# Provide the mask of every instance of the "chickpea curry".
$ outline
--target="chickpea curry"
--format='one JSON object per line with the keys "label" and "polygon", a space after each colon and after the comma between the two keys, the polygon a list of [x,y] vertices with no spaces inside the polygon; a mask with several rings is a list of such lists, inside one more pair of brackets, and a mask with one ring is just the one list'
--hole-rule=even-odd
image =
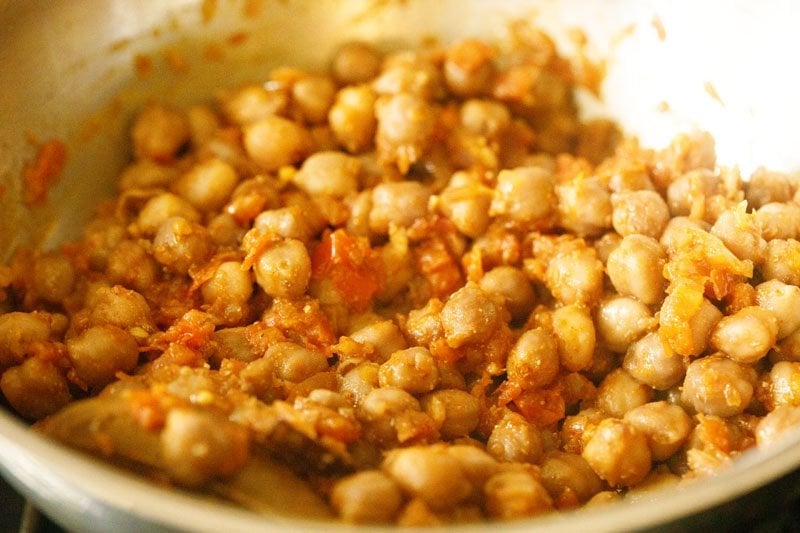
{"label": "chickpea curry", "polygon": [[252,85],[220,89],[213,103],[180,109],[156,101],[141,109],[129,130],[133,159],[118,177],[119,195],[103,203],[80,239],[51,252],[20,248],[0,273],[0,389],[8,406],[46,435],[140,473],[155,482],[216,494],[256,511],[285,511],[352,522],[426,525],[528,517],[623,499],[654,486],[676,486],[717,472],[750,447],[767,446],[800,423],[800,188],[791,175],[759,169],[745,181],[736,170],[717,166],[713,139],[702,131],[679,136],[664,149],[646,149],[605,120],[580,121],[575,98],[577,76],[546,34],[525,26],[498,43],[471,40],[385,54],[361,41],[342,45],[324,74],[283,66]]}

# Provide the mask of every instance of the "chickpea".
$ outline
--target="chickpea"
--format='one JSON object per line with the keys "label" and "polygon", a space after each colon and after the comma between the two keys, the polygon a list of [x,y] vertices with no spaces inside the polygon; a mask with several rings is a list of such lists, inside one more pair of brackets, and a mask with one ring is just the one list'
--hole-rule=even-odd
{"label": "chickpea", "polygon": [[485,341],[494,333],[498,320],[498,310],[493,301],[477,286],[473,284],[468,284],[452,294],[441,310],[441,324],[447,342],[451,347],[456,348],[468,343],[477,343]]}
{"label": "chickpea", "polygon": [[539,224],[554,211],[556,200],[554,192],[554,176],[540,167],[519,167],[514,169],[503,169],[498,175],[494,195],[489,212],[490,216],[499,216],[524,227],[534,227]]}
{"label": "chickpea", "polygon": [[483,234],[490,223],[489,208],[491,201],[491,190],[475,182],[456,186],[451,185],[444,189],[439,197],[437,206],[440,212],[452,221],[458,230],[467,236],[475,238]]}
{"label": "chickpea", "polygon": [[752,261],[756,264],[761,262],[765,252],[766,242],[762,237],[762,230],[754,215],[744,213],[743,208],[727,210],[722,213],[710,229],[710,233],[719,238],[739,259]]}
{"label": "chickpea", "polygon": [[500,296],[505,302],[506,307],[516,321],[525,318],[529,315],[535,304],[535,294],[530,281],[521,270],[510,266],[498,266],[486,273],[479,282],[479,286],[486,294]]}
{"label": "chickpea", "polygon": [[679,243],[684,239],[685,234],[693,229],[710,230],[710,226],[703,221],[683,216],[678,216],[671,219],[664,230],[659,241],[662,246],[665,250],[673,251],[679,247]]}
{"label": "chickpea", "polygon": [[664,200],[657,192],[648,190],[638,190],[615,193],[611,195],[612,213],[612,224],[616,232],[623,236],[639,234],[654,238],[659,238],[670,218],[669,208]]}
{"label": "chickpea", "polygon": [[239,88],[221,93],[220,102],[220,109],[225,118],[232,123],[241,126],[247,125],[268,117],[284,113],[288,105],[288,96],[284,90],[269,90],[262,85],[248,84]]}
{"label": "chickpea", "polygon": [[444,77],[450,92],[460,96],[471,96],[488,92],[495,70],[493,62],[493,50],[483,42],[475,39],[467,39],[453,45],[447,50],[443,67]]}
{"label": "chickpea", "polygon": [[71,261],[66,256],[54,253],[48,253],[37,258],[33,266],[33,290],[44,300],[55,303],[62,303],[72,292],[76,283],[76,270]]}
{"label": "chickpea", "polygon": [[800,206],[795,203],[782,203],[772,202],[763,205],[753,213],[754,222],[761,230],[761,236],[767,241],[774,239],[797,239],[800,234]]}
{"label": "chickpea", "polygon": [[27,419],[38,420],[54,413],[69,403],[72,399],[67,381],[60,371],[51,362],[35,357],[30,357],[19,365],[5,370],[0,379],[0,388],[5,398],[14,410]]}
{"label": "chickpea", "polygon": [[778,280],[768,280],[756,286],[756,299],[759,307],[772,312],[778,321],[778,328],[777,339],[783,339],[800,328],[800,292],[800,287],[786,284]]}
{"label": "chickpea", "polygon": [[588,308],[579,304],[571,304],[556,309],[552,314],[552,322],[553,332],[557,341],[559,358],[561,365],[568,370],[575,372],[587,369],[592,365],[596,343],[596,335],[595,326]]}
{"label": "chickpea", "polygon": [[374,109],[377,96],[367,84],[353,87],[345,87],[338,92],[328,114],[329,125],[337,141],[349,152],[354,154],[362,152],[372,144],[377,127],[377,120]]}
{"label": "chickpea", "polygon": [[211,257],[214,251],[214,245],[207,229],[203,226],[189,221],[180,217],[172,217],[165,220],[159,227],[153,241],[153,256],[160,263],[166,267],[178,273],[185,274],[192,268],[200,265]]}
{"label": "chickpea", "polygon": [[684,357],[674,352],[661,338],[657,332],[651,332],[630,345],[625,355],[622,366],[635,379],[658,390],[667,390],[682,381],[685,375],[687,364]]}
{"label": "chickpea", "polygon": [[576,454],[557,451],[551,451],[546,454],[541,465],[541,481],[552,497],[557,500],[563,494],[568,491],[577,498],[578,502],[586,502],[601,491],[603,487],[601,480],[585,459],[581,456]]}
{"label": "chickpea", "polygon": [[324,76],[307,76],[298,80],[293,84],[291,92],[293,103],[305,121],[309,123],[316,124],[324,122],[327,118],[329,110],[332,105],[336,95],[336,86],[331,78]]}
{"label": "chickpea", "polygon": [[427,57],[421,53],[402,51],[388,56],[384,62],[382,71],[371,83],[376,92],[382,95],[398,96],[403,94],[407,94],[421,100],[432,100],[442,95],[443,90],[441,73],[438,67]]}
{"label": "chickpea", "polygon": [[[469,99],[462,106],[460,110],[460,123],[469,132],[479,136],[491,139],[496,138],[508,129],[511,123],[511,114],[507,106],[502,103],[493,100]],[[552,202],[554,203],[555,199],[551,190]]]}
{"label": "chickpea", "polygon": [[[369,394],[374,390],[384,390],[379,388],[379,364],[371,362],[364,362],[354,367],[339,378],[339,388],[342,393],[351,399],[355,405],[360,405]],[[414,400],[414,398],[404,391],[400,392]]]}
{"label": "chickpea", "polygon": [[210,141],[221,126],[221,122],[220,118],[214,110],[207,106],[201,105],[197,105],[188,108],[187,113],[187,118],[189,126],[191,142],[196,148],[204,145]]}
{"label": "chickpea", "polygon": [[775,279],[790,285],[800,285],[800,241],[793,239],[784,240],[780,239],[773,239],[767,243],[765,255],[761,269],[763,277],[767,281]]}
{"label": "chickpea", "polygon": [[638,381],[622,368],[618,368],[609,373],[602,381],[597,391],[596,405],[605,412],[614,417],[622,418],[627,412],[652,400],[653,390],[648,386]]}
{"label": "chickpea", "polygon": [[379,53],[368,43],[357,41],[352,41],[344,44],[338,49],[333,58],[331,68],[333,75],[341,84],[350,85],[364,83],[375,77],[379,72],[381,60]]}
{"label": "chickpea", "polygon": [[615,296],[602,300],[597,308],[595,323],[600,340],[611,350],[622,353],[626,352],[630,345],[657,326],[657,320],[653,317],[652,313],[646,305],[632,298],[621,296]]}
{"label": "chickpea", "polygon": [[215,413],[184,408],[173,408],[168,412],[161,436],[161,448],[166,468],[177,482],[189,487],[198,487],[218,477],[225,478],[230,477],[243,467],[249,455],[249,435],[245,428]]}
{"label": "chickpea", "polygon": [[372,191],[372,207],[369,214],[369,222],[370,230],[376,234],[387,234],[391,224],[400,227],[408,227],[417,219],[425,216],[428,211],[428,201],[430,197],[430,192],[425,186],[417,182],[409,181],[378,184]]}
{"label": "chickpea", "polygon": [[608,418],[599,423],[583,449],[582,455],[598,475],[613,487],[631,487],[644,480],[651,468],[652,457],[646,436],[633,425],[618,419]]}
{"label": "chickpea", "polygon": [[685,324],[682,329],[682,336],[676,338],[668,335],[664,337],[676,353],[686,356],[694,356],[702,354],[706,349],[710,335],[714,327],[722,317],[722,312],[707,299],[700,297],[697,301],[691,300],[692,296],[698,296],[690,291],[673,290],[665,299],[659,315],[661,329],[663,333],[666,324],[675,316],[679,316]]}
{"label": "chickpea", "polygon": [[113,381],[118,372],[129,373],[135,368],[139,355],[138,345],[135,338],[128,332],[116,326],[110,325],[99,325],[87,329],[78,336],[67,341],[67,350],[69,359],[78,378],[94,390],[98,390]]}
{"label": "chickpea", "polygon": [[545,280],[547,287],[556,299],[566,305],[577,303],[582,303],[588,305],[594,304],[602,296],[604,274],[602,264],[597,258],[593,248],[580,248],[559,253],[550,261],[547,267]]}
{"label": "chickpea", "polygon": [[604,264],[606,264],[612,252],[619,247],[624,238],[615,232],[611,231],[604,234],[593,242],[592,245],[596,251],[598,259]]}
{"label": "chickpea", "polygon": [[655,239],[639,235],[629,235],[622,240],[618,247],[609,254],[606,268],[610,279],[616,290],[624,296],[631,296],[637,299],[645,305],[654,305],[659,303],[664,299],[667,282],[662,273],[667,257],[665,250]]}
{"label": "chickpea", "polygon": [[131,133],[135,155],[141,159],[149,159],[156,162],[167,163],[172,161],[177,153],[189,139],[190,132],[186,118],[178,112],[162,105],[154,104],[148,106],[136,117]]}
{"label": "chickpea", "polygon": [[558,211],[560,218],[560,225],[565,229],[581,236],[597,236],[611,228],[613,209],[609,190],[598,179],[590,178],[576,178],[555,187],[555,191],[558,198]]}
{"label": "chickpea", "polygon": [[394,352],[380,367],[378,376],[380,387],[396,387],[413,394],[420,394],[429,392],[435,388],[439,380],[439,372],[436,361],[428,350],[423,347],[413,347]]}
{"label": "chickpea", "polygon": [[508,379],[518,384],[525,389],[535,389],[548,385],[556,376],[559,369],[559,358],[557,342],[551,333],[541,328],[536,328],[525,331],[515,344],[509,353],[507,363],[507,369]]}
{"label": "chickpea", "polygon": [[800,406],[800,363],[785,361],[780,361],[775,364],[769,373],[769,394],[770,402],[775,406]]}
{"label": "chickpea", "polygon": [[377,121],[376,146],[381,159],[390,162],[396,162],[401,173],[406,173],[411,164],[420,159],[429,144],[435,126],[436,116],[434,109],[423,99],[412,94],[403,92],[392,96],[386,96],[378,99],[375,106]]}
{"label": "chickpea", "polygon": [[676,453],[688,438],[692,428],[691,420],[682,407],[662,401],[657,401],[641,405],[630,410],[625,414],[623,420],[635,427],[647,437],[651,452],[654,461],[664,461]]}
{"label": "chickpea", "polygon": [[138,231],[143,235],[148,237],[155,235],[161,225],[168,219],[174,217],[180,217],[190,222],[199,222],[200,218],[199,212],[185,199],[177,195],[170,193],[161,193],[150,198],[139,212],[136,223]]}
{"label": "chickpea", "polygon": [[117,326],[123,329],[140,328],[146,331],[152,331],[153,329],[151,309],[143,296],[139,293],[120,286],[100,287],[87,299],[87,305],[90,310],[90,324],[95,325],[107,324]]}
{"label": "chickpea", "polygon": [[740,414],[748,407],[753,396],[753,387],[756,376],[752,368],[719,356],[708,356],[696,360],[689,364],[684,381],[683,387],[682,400],[685,404],[693,406],[699,413],[723,417],[728,417]]}
{"label": "chickpea", "polygon": [[796,181],[788,175],[781,173],[768,171],[762,167],[757,169],[751,174],[750,179],[745,185],[745,190],[746,198],[750,207],[758,209],[767,204],[773,202],[787,202],[791,201],[797,185]]}
{"label": "chickpea", "polygon": [[755,434],[757,446],[763,449],[773,445],[781,441],[787,436],[796,434],[800,425],[800,407],[784,405],[777,407],[760,420],[756,428]]}
{"label": "chickpea", "polygon": [[221,309],[244,308],[253,293],[253,280],[251,272],[243,269],[241,263],[237,261],[226,261],[219,265],[210,279],[201,286],[201,293],[204,302]]}
{"label": "chickpea", "polygon": [[130,240],[123,240],[109,253],[106,272],[111,282],[131,288],[138,291],[145,291],[153,286],[159,277],[160,266],[153,257],[139,242]]}
{"label": "chickpea", "polygon": [[420,399],[421,407],[437,424],[442,437],[446,439],[453,439],[467,436],[478,427],[480,412],[479,401],[469,393],[459,389],[443,389],[428,393]]}
{"label": "chickpea", "polygon": [[294,383],[298,383],[318,373],[329,370],[327,358],[321,352],[290,342],[279,342],[270,346],[263,357],[271,360],[277,378]]}
{"label": "chickpea", "polygon": [[125,168],[118,179],[118,186],[121,191],[136,189],[143,189],[157,187],[166,187],[174,180],[177,174],[174,167],[157,163],[157,162],[147,159],[142,159],[132,163]]}
{"label": "chickpea", "polygon": [[305,245],[300,241],[293,239],[286,239],[271,246],[258,256],[254,267],[256,282],[270,296],[282,298],[298,298],[304,294],[311,277],[311,260]]}
{"label": "chickpea", "polygon": [[666,191],[667,203],[673,217],[689,216],[694,202],[710,197],[716,193],[720,183],[720,177],[711,170],[705,168],[687,172],[670,183]]}
{"label": "chickpea", "polygon": [[757,306],[749,306],[738,311],[733,315],[724,317],[717,323],[712,332],[710,342],[713,347],[723,352],[732,359],[741,363],[754,363],[764,357],[770,349],[774,346],[778,330],[778,320],[772,312]]}
{"label": "chickpea", "polygon": [[487,441],[486,448],[489,454],[499,461],[506,462],[531,463],[538,463],[541,459],[543,452],[543,440],[539,430],[518,413],[509,410],[505,412],[502,418],[494,427]]}
{"label": "chickpea", "polygon": [[497,473],[489,479],[484,487],[486,512],[490,517],[504,519],[512,519],[533,516],[548,512],[553,508],[552,499],[540,481],[529,472],[523,470],[519,471],[506,471]]}
{"label": "chickpea", "polygon": [[386,473],[410,495],[422,499],[431,509],[438,510],[451,509],[469,497],[473,490],[457,459],[448,454],[446,446],[417,446],[395,449],[388,452],[382,464],[382,470]]}
{"label": "chickpea", "polygon": [[403,501],[403,495],[398,484],[380,470],[364,470],[345,477],[338,481],[333,487],[330,498],[332,506],[345,521],[355,523],[383,523],[391,521],[398,513]]}
{"label": "chickpea", "polygon": [[209,212],[218,211],[227,203],[239,180],[236,170],[229,164],[217,158],[214,158],[197,164],[175,181],[172,190],[185,199],[194,207],[202,212]]}
{"label": "chickpea", "polygon": [[265,171],[272,172],[283,166],[295,164],[303,158],[311,151],[313,143],[309,132],[299,124],[278,116],[270,115],[245,126],[243,130],[243,144],[248,156]]}
{"label": "chickpea", "polygon": [[27,313],[17,311],[0,314],[0,372],[7,367],[21,362],[35,344],[50,340],[51,334],[51,319],[48,314],[39,312]]}
{"label": "chickpea", "polygon": [[400,330],[395,323],[390,320],[385,320],[365,326],[350,334],[350,337],[357,342],[364,344],[371,345],[376,353],[376,358],[379,363],[385,362],[394,353],[400,350],[407,348],[407,343]]}
{"label": "chickpea", "polygon": [[88,225],[84,233],[84,240],[87,257],[90,267],[96,270],[104,270],[107,265],[108,257],[114,247],[126,238],[126,231],[124,227],[117,223],[110,223],[105,220],[96,220]]}
{"label": "chickpea", "polygon": [[337,151],[322,151],[309,156],[304,162],[300,169],[292,178],[294,184],[311,196],[320,195],[328,195],[338,198],[342,198],[357,191],[360,163],[358,159]]}

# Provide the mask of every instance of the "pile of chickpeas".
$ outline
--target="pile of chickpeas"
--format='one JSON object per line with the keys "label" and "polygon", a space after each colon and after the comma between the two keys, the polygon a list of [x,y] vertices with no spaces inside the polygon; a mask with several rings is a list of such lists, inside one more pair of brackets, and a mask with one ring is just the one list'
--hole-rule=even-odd
{"label": "pile of chickpeas", "polygon": [[119,195],[103,203],[81,239],[51,251],[20,249],[0,272],[0,388],[7,405],[49,435],[168,483],[197,490],[234,485],[259,456],[288,465],[334,515],[347,522],[422,525],[525,517],[632,497],[656,486],[676,486],[720,470],[748,448],[767,446],[800,424],[800,196],[797,177],[760,169],[744,180],[737,170],[717,167],[713,139],[702,131],[679,136],[665,149],[646,149],[605,121],[580,122],[574,96],[582,80],[545,33],[520,25],[502,42],[471,40],[387,53],[359,41],[342,45],[323,74],[284,66],[252,85],[221,89],[213,103],[181,109],[154,102],[138,112],[130,131],[133,159],[119,177]]}

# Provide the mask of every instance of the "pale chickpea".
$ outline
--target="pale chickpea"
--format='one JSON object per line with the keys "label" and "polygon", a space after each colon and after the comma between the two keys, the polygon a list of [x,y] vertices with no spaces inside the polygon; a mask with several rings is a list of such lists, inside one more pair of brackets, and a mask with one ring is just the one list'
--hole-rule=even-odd
{"label": "pale chickpea", "polygon": [[695,229],[701,229],[705,231],[710,230],[710,226],[704,221],[684,216],[676,216],[671,219],[664,230],[659,241],[664,249],[671,252],[679,247],[679,243],[683,240],[686,233]]}
{"label": "pale chickpea", "polygon": [[235,169],[229,164],[216,157],[205,161],[198,163],[174,182],[172,190],[187,201],[198,210],[205,213],[219,210],[226,204],[239,181],[239,177]]}
{"label": "pale chickpea", "polygon": [[630,235],[623,238],[620,244],[609,254],[606,269],[609,277],[616,290],[624,296],[632,296],[646,305],[654,305],[659,303],[664,299],[667,282],[662,273],[667,257],[666,251],[654,238],[638,235]]}
{"label": "pale chickpea", "polygon": [[540,167],[517,167],[519,168],[501,170],[497,178],[494,195],[489,212],[491,216],[503,218],[523,227],[534,227],[545,220],[555,210],[556,200],[553,175]]}
{"label": "pale chickpea", "polygon": [[392,354],[408,347],[406,341],[397,325],[392,320],[384,320],[359,328],[349,336],[357,342],[371,346],[374,350],[376,355],[375,359],[378,363],[382,363],[389,359]]}
{"label": "pale chickpea", "polygon": [[581,503],[586,502],[603,489],[602,481],[584,458],[577,454],[556,451],[552,451],[545,454],[541,467],[541,481],[552,497],[557,500],[563,494],[568,491]]}
{"label": "pale chickpea", "polygon": [[266,234],[272,233],[281,237],[298,240],[306,243],[310,241],[312,237],[312,231],[309,225],[301,207],[297,205],[267,210],[260,213],[255,219],[253,225],[254,228]]}
{"label": "pale chickpea", "polygon": [[374,108],[377,96],[368,85],[344,87],[337,94],[335,100],[328,113],[328,122],[333,133],[338,142],[349,152],[355,154],[363,151],[372,145],[377,126]]}
{"label": "pale chickpea", "polygon": [[441,310],[441,325],[448,344],[452,347],[456,348],[468,343],[476,343],[485,341],[493,334],[499,318],[497,307],[490,297],[474,284],[468,284],[452,294]]}
{"label": "pale chickpea", "polygon": [[604,275],[603,266],[596,256],[594,249],[589,247],[570,250],[559,253],[549,262],[546,272],[546,286],[557,300],[566,305],[577,303],[591,305],[597,302],[602,295]]}
{"label": "pale chickpea", "polygon": [[497,460],[503,462],[538,463],[542,457],[543,449],[543,441],[542,436],[538,429],[527,421],[521,414],[507,410],[500,421],[494,426],[486,444],[486,451]]}
{"label": "pale chickpea", "polygon": [[340,479],[333,487],[330,498],[331,504],[341,518],[347,522],[356,523],[385,523],[393,520],[399,511],[403,501],[403,495],[398,484],[384,473],[379,470],[363,470]]}
{"label": "pale chickpea", "polygon": [[570,304],[556,309],[552,314],[552,328],[557,342],[560,365],[570,371],[577,372],[591,367],[593,361],[597,339],[595,326],[588,308],[579,304]]}
{"label": "pale chickpea", "polygon": [[453,93],[460,96],[473,96],[488,92],[495,72],[493,60],[494,51],[485,43],[476,39],[465,39],[449,47],[446,52],[443,68],[444,78],[448,88]]}
{"label": "pale chickpea", "polygon": [[253,280],[250,272],[242,268],[242,264],[237,261],[226,261],[217,266],[212,277],[201,286],[201,292],[204,302],[211,304],[218,302],[221,306],[234,305],[243,305],[251,298],[253,291]]}
{"label": "pale chickpea", "polygon": [[298,298],[304,294],[311,277],[311,260],[305,245],[300,241],[293,239],[287,239],[270,246],[259,255],[254,266],[256,282],[269,296],[284,298]]}
{"label": "pale chickpea", "polygon": [[720,185],[720,177],[711,170],[703,168],[687,172],[670,183],[666,192],[668,206],[673,217],[687,216],[691,212],[694,202],[703,200],[715,194]]}
{"label": "pale chickpea", "polygon": [[133,289],[142,292],[152,287],[158,279],[161,267],[147,250],[139,242],[131,240],[123,240],[112,250],[107,259],[106,272],[110,281]]}
{"label": "pale chickpea", "polygon": [[583,449],[582,455],[598,475],[613,487],[629,487],[634,486],[643,480],[650,471],[652,464],[652,457],[646,436],[633,425],[618,419],[608,418],[599,423]]}
{"label": "pale chickpea", "polygon": [[754,363],[764,357],[775,344],[778,331],[778,320],[772,312],[757,306],[749,306],[738,311],[732,315],[723,317],[716,325],[712,331],[710,341],[712,346],[734,360],[741,363]]}
{"label": "pale chickpea", "polygon": [[51,318],[49,314],[40,312],[28,313],[16,311],[0,315],[0,370],[21,362],[35,344],[50,340],[51,334]]}
{"label": "pale chickpea", "polygon": [[376,146],[381,159],[390,162],[396,163],[401,173],[405,173],[412,164],[419,160],[428,147],[435,125],[436,113],[429,103],[422,98],[409,93],[404,92],[398,94],[379,98],[375,106],[377,121]]}
{"label": "pale chickpea", "polygon": [[612,224],[616,232],[623,236],[639,234],[651,237],[656,239],[660,237],[670,217],[669,209],[665,201],[657,192],[648,190],[638,190],[615,193],[611,195],[612,213]]}
{"label": "pale chickpea", "polygon": [[769,399],[773,406],[800,406],[800,362],[779,361],[773,366],[769,373]]}
{"label": "pale chickpea", "polygon": [[755,209],[758,209],[767,204],[773,202],[787,202],[791,201],[797,187],[797,180],[786,174],[779,172],[770,171],[762,167],[753,171],[745,185],[745,193],[749,206]]}
{"label": "pale chickpea", "polygon": [[386,473],[410,495],[421,499],[434,510],[451,509],[472,495],[473,488],[460,466],[458,460],[447,453],[447,446],[434,446],[417,446],[395,449],[388,452],[380,468]]}
{"label": "pale chickpea", "polygon": [[337,50],[332,60],[331,69],[333,76],[341,83],[347,85],[362,83],[369,81],[377,75],[380,69],[381,59],[380,55],[371,44],[360,41],[352,41],[344,44]]}
{"label": "pale chickpea", "polygon": [[285,90],[269,90],[261,84],[247,84],[235,89],[221,92],[219,100],[221,112],[226,119],[236,125],[243,126],[274,115],[282,114],[286,110],[288,103],[288,96]]}
{"label": "pale chickpea", "polygon": [[665,299],[660,312],[659,318],[662,330],[667,320],[673,316],[680,316],[685,324],[681,338],[665,338],[676,353],[686,356],[696,356],[702,354],[707,348],[710,335],[713,329],[723,316],[722,312],[707,298],[703,298],[699,301],[699,305],[693,305],[689,315],[685,295],[680,291],[672,291]]}
{"label": "pale chickpea", "polygon": [[753,215],[755,222],[761,230],[762,238],[768,241],[774,239],[797,239],[800,234],[800,206],[796,203],[784,203],[772,202],[766,204],[754,211]]}
{"label": "pale chickpea", "polygon": [[215,246],[205,226],[191,222],[181,217],[170,217],[160,225],[153,240],[153,257],[161,264],[173,271],[182,274],[188,273],[191,268],[199,266],[213,255]]}
{"label": "pale chickpea", "polygon": [[136,223],[138,231],[143,235],[149,237],[155,235],[162,223],[168,219],[174,217],[180,217],[190,222],[198,222],[200,219],[200,213],[185,199],[175,194],[164,192],[150,198],[141,209],[138,214]]}
{"label": "pale chickpea", "polygon": [[186,118],[180,113],[163,105],[151,104],[143,109],[136,118],[131,131],[134,152],[139,159],[149,159],[159,162],[171,162],[177,153],[189,139],[190,132]]}
{"label": "pale chickpea", "polygon": [[701,413],[714,416],[727,417],[741,414],[749,405],[753,396],[756,375],[752,368],[723,357],[712,355],[698,359],[689,364],[683,384],[682,401]]}
{"label": "pale chickpea", "polygon": [[132,371],[136,365],[139,355],[139,348],[135,338],[128,332],[116,326],[110,325],[100,325],[89,328],[76,337],[67,340],[67,353],[73,369],[78,378],[92,389],[97,391],[114,380],[118,372],[128,373]]}
{"label": "pale chickpea", "polygon": [[555,187],[555,191],[558,198],[558,209],[560,224],[563,228],[582,236],[597,236],[611,228],[613,210],[610,193],[607,187],[597,179],[591,178],[576,178],[564,183],[562,183]]}
{"label": "pale chickpea", "polygon": [[658,321],[647,306],[635,299],[623,296],[614,296],[600,301],[596,311],[595,322],[598,337],[610,350],[622,353],[626,352],[629,346],[649,331],[653,330],[657,325]]}
{"label": "pale chickpea", "polygon": [[54,303],[60,303],[70,296],[76,284],[77,270],[68,257],[57,253],[46,253],[36,258],[33,267],[33,285],[32,289],[41,299]]}
{"label": "pale chickpea", "polygon": [[603,380],[598,388],[596,402],[597,406],[605,412],[614,417],[622,418],[626,413],[635,408],[645,404],[652,400],[653,394],[652,388],[640,382],[623,369],[619,368],[609,373]]}
{"label": "pale chickpea", "polygon": [[777,339],[783,339],[800,328],[800,287],[793,285],[789,285],[778,280],[768,280],[756,286],[756,300],[760,307],[772,312],[778,321],[778,328]]}
{"label": "pale chickpea", "polygon": [[247,125],[243,129],[243,142],[247,155],[264,170],[270,172],[275,171],[284,166],[295,164],[307,155],[312,150],[313,144],[310,134],[304,127],[292,121],[282,117],[270,115]]}
{"label": "pale chickpea", "polygon": [[437,207],[440,212],[452,221],[458,230],[468,237],[477,238],[484,234],[490,222],[489,209],[492,199],[491,189],[475,182],[456,185],[453,185],[451,179],[451,185],[444,189],[438,197]]}
{"label": "pale chickpea", "polygon": [[295,108],[306,122],[316,124],[324,122],[333,103],[336,93],[336,86],[332,79],[326,76],[312,75],[297,80],[292,86],[291,92],[292,102]]}
{"label": "pale chickpea", "polygon": [[187,109],[186,113],[190,131],[191,143],[196,147],[203,146],[211,140],[216,132],[221,126],[221,119],[214,110],[207,106],[203,105],[195,105]]}
{"label": "pale chickpea", "polygon": [[793,239],[775,239],[768,241],[761,269],[762,275],[765,280],[778,280],[784,283],[797,286],[800,285],[800,241]]}
{"label": "pale chickpea", "polygon": [[[341,393],[350,398],[355,405],[360,405],[365,398],[374,390],[379,390],[379,380],[378,375],[380,366],[376,363],[370,362],[363,362],[348,371],[339,378],[339,388]],[[409,396],[413,400],[414,398],[404,391],[400,391],[404,394]]]}
{"label": "pale chickpea", "polygon": [[758,447],[764,449],[782,441],[786,436],[796,435],[800,426],[800,407],[784,405],[777,407],[760,420],[756,428],[755,435]]}
{"label": "pale chickpea", "polygon": [[421,397],[420,402],[422,409],[438,424],[440,433],[444,439],[453,439],[467,436],[478,427],[480,412],[479,400],[466,391],[455,389],[441,389],[429,393]]}
{"label": "pale chickpea", "polygon": [[380,367],[378,377],[380,387],[396,387],[413,394],[420,394],[429,392],[435,388],[439,381],[439,371],[436,361],[427,348],[421,347],[413,347],[394,352]]}
{"label": "pale chickpea", "polygon": [[0,388],[5,398],[14,410],[27,419],[36,420],[43,418],[56,412],[70,402],[72,398],[66,378],[58,368],[51,362],[35,357],[30,357],[20,364],[5,370],[0,379]]}
{"label": "pale chickpea", "polygon": [[356,158],[337,151],[320,151],[308,157],[303,163],[299,171],[293,175],[292,180],[295,185],[311,196],[320,195],[326,195],[341,198],[356,192],[358,186],[360,166],[360,161]]}
{"label": "pale chickpea", "polygon": [[432,62],[430,57],[423,53],[411,51],[400,51],[386,57],[381,72],[372,82],[373,90],[382,95],[398,95],[407,94],[421,100],[432,100],[442,95],[443,91],[443,81],[439,67]]}
{"label": "pale chickpea", "polygon": [[371,196],[372,204],[369,216],[369,225],[372,232],[379,235],[388,233],[390,226],[405,227],[409,226],[416,220],[425,216],[428,211],[428,201],[431,194],[427,187],[420,183],[412,181],[392,182],[380,184],[373,188]]}
{"label": "pale chickpea", "polygon": [[119,286],[100,287],[93,294],[89,295],[86,303],[90,311],[90,324],[95,325],[108,324],[117,326],[123,329],[141,328],[149,332],[153,329],[151,309],[146,300],[140,293]]}
{"label": "pale chickpea", "polygon": [[664,461],[676,453],[688,438],[692,428],[692,421],[683,408],[663,401],[658,401],[641,405],[630,410],[624,416],[624,421],[639,429],[647,437],[651,452],[654,461]]}
{"label": "pale chickpea", "polygon": [[496,138],[504,132],[511,125],[511,114],[507,106],[502,103],[493,100],[469,99],[462,106],[460,110],[460,121],[462,126],[468,131],[474,134],[491,139]]}
{"label": "pale chickpea", "polygon": [[518,320],[526,318],[534,307],[535,301],[535,294],[531,282],[520,269],[510,266],[497,266],[483,275],[479,282],[480,288],[487,294],[500,296],[504,301],[506,307],[514,319]]}
{"label": "pale chickpea", "polygon": [[625,355],[622,365],[625,370],[637,380],[658,390],[667,390],[682,381],[685,375],[687,362],[683,356],[675,353],[661,338],[657,332],[651,332],[630,345]]}
{"label": "pale chickpea", "polygon": [[523,470],[513,471],[500,472],[492,476],[484,485],[485,505],[487,514],[492,518],[505,519],[515,519],[539,515],[550,511],[554,508],[552,499],[540,481],[529,472]]}
{"label": "pale chickpea", "polygon": [[619,247],[624,238],[614,231],[610,231],[593,241],[592,246],[596,251],[598,259],[605,265],[608,261],[611,253]]}
{"label": "pale chickpea", "polygon": [[722,212],[709,231],[723,242],[727,248],[735,254],[739,259],[751,261],[758,265],[762,260],[767,246],[766,242],[762,237],[762,230],[754,215],[744,213],[743,209],[736,208]]}
{"label": "pale chickpea", "polygon": [[514,345],[509,353],[507,361],[507,370],[508,380],[518,384],[525,389],[535,389],[548,385],[557,375],[559,368],[559,361],[558,345],[554,335],[543,328],[534,328],[524,332]]}
{"label": "pale chickpea", "polygon": [[121,191],[136,189],[143,189],[157,187],[166,187],[174,180],[177,175],[175,168],[169,165],[161,164],[148,159],[142,159],[134,162],[127,166],[122,172],[118,180],[118,186]]}
{"label": "pale chickpea", "polygon": [[294,383],[298,383],[320,372],[327,371],[329,367],[327,359],[321,352],[290,342],[279,342],[270,346],[264,355],[265,358],[271,361],[276,377]]}

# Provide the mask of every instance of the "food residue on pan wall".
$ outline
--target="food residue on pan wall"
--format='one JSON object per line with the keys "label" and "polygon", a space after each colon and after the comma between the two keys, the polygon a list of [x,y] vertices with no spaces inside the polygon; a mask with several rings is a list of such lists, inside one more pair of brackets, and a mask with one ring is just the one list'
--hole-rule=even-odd
{"label": "food residue on pan wall", "polygon": [[25,168],[22,175],[24,188],[23,200],[27,206],[40,205],[46,201],[49,187],[58,180],[65,166],[67,155],[66,145],[58,139],[50,139],[38,145],[37,155]]}
{"label": "food residue on pan wall", "polygon": [[655,14],[651,20],[651,24],[656,31],[658,37],[661,42],[665,41],[667,36],[665,27],[661,19],[658,14]]}
{"label": "food residue on pan wall", "polygon": [[706,81],[704,84],[704,89],[707,94],[715,101],[724,107],[725,104],[715,86],[711,81]]}

